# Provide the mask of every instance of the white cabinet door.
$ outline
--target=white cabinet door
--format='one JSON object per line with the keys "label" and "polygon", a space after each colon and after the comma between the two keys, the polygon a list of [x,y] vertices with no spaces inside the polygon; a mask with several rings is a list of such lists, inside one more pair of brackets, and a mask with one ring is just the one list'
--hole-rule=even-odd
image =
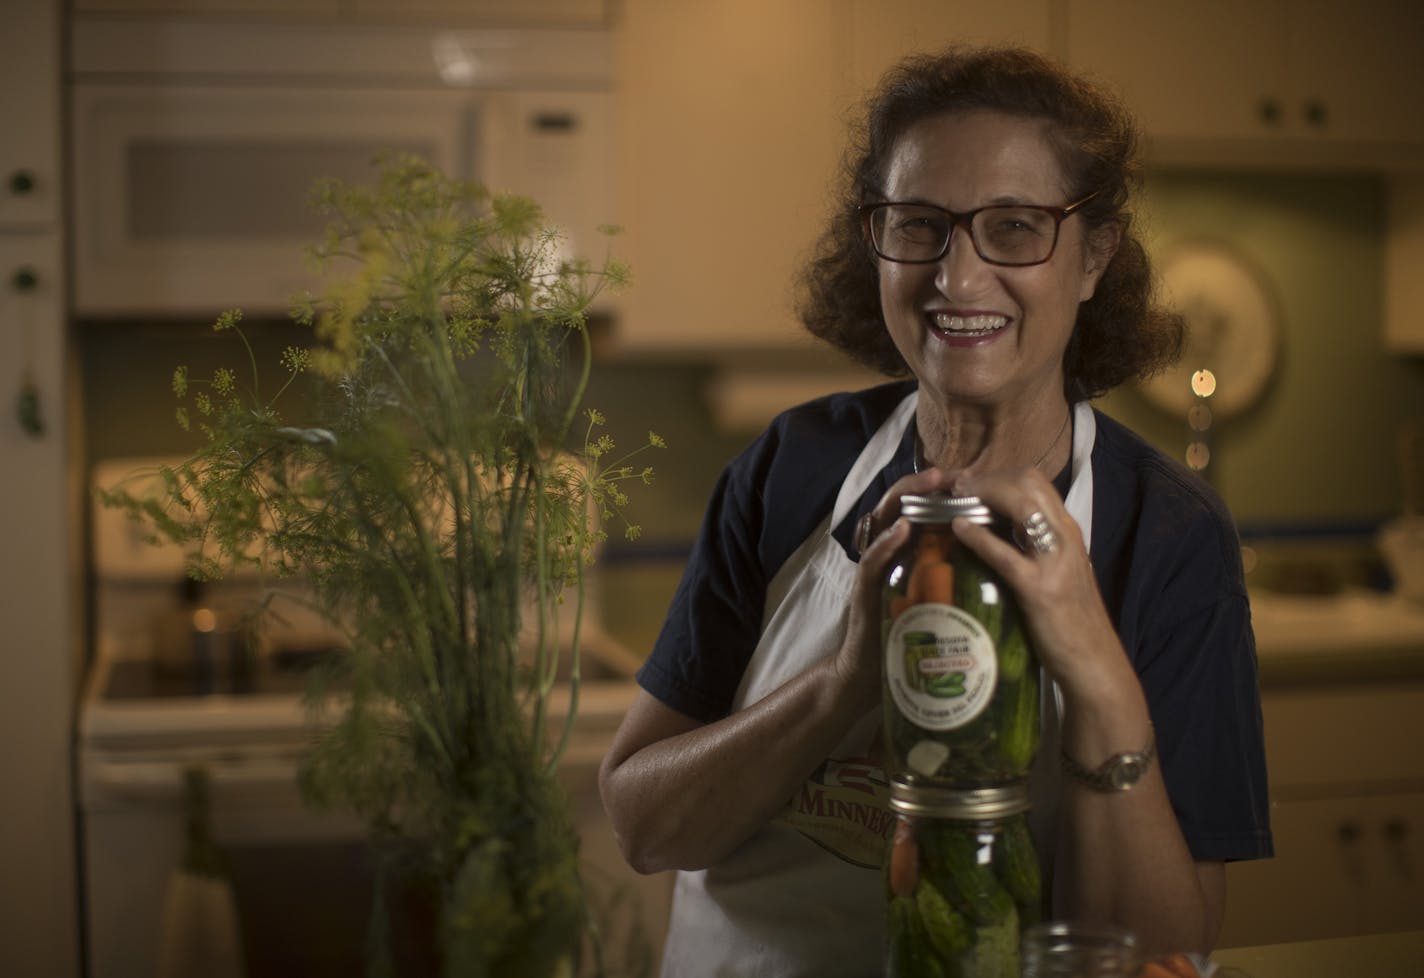
{"label": "white cabinet door", "polygon": [[935,52],[952,44],[1018,44],[1044,51],[1049,50],[1052,0],[1003,0],[990,4],[968,0],[851,0],[849,7],[850,79],[855,92],[867,91],[891,65],[906,55]]}
{"label": "white cabinet door", "polygon": [[283,16],[309,17],[313,15],[336,15],[342,8],[344,0],[73,0],[73,8],[79,13],[135,13],[183,16],[212,14],[258,16],[268,19],[278,19]]}
{"label": "white cabinet door", "polygon": [[352,0],[346,7],[358,17],[374,16],[398,22],[430,21],[435,19],[452,24],[507,24],[565,26],[592,26],[605,24],[609,20],[611,0]]}
{"label": "white cabinet door", "polygon": [[59,54],[58,3],[25,2],[5,5],[4,28],[0,32],[0,66],[5,82],[0,88],[0,116],[5,134],[0,140],[0,226],[12,228],[18,225],[50,225],[58,220],[61,184],[57,120],[60,114],[58,74]]}
{"label": "white cabinet door", "polygon": [[1424,63],[1417,51],[1424,34],[1424,7],[1413,0],[1364,0],[1355,4],[1326,3],[1302,5],[1283,0],[1168,0],[1156,4],[1131,0],[1065,0],[1065,57],[1076,67],[1098,75],[1118,90],[1143,123],[1153,155],[1166,161],[1246,163],[1344,162],[1357,166],[1424,160]]}
{"label": "white cabinet door", "polygon": [[1417,0],[1365,0],[1353,3],[1338,2],[1288,6],[1282,21],[1288,36],[1287,90],[1295,100],[1296,125],[1325,139],[1388,144],[1416,144],[1424,142],[1424,6]]}
{"label": "white cabinet door", "polygon": [[1220,947],[1248,946],[1424,928],[1424,884],[1418,873],[1424,857],[1424,792],[1282,801],[1272,806],[1272,821],[1276,858],[1228,864],[1227,875],[1227,917],[1220,941]]}
{"label": "white cabinet door", "polygon": [[[0,975],[78,975],[73,809],[69,772],[80,622],[76,566],[75,498],[69,484],[63,266],[61,240],[57,229],[26,231],[0,228],[0,466],[0,534],[6,553],[0,561],[0,743],[9,745],[0,764],[7,799],[0,806],[0,863],[5,881],[0,888]],[[21,423],[18,407],[24,385],[35,394],[41,430]],[[15,276],[22,271],[25,287],[15,288]]]}
{"label": "white cabinet door", "polygon": [[1287,55],[1281,33],[1285,4],[1276,0],[1240,4],[1239,0],[1206,0],[1142,3],[1137,0],[1082,0],[1063,4],[1066,20],[1065,59],[1076,68],[1101,78],[1119,93],[1153,139],[1261,138],[1271,126],[1261,117],[1272,100],[1280,107]]}
{"label": "white cabinet door", "polygon": [[668,3],[663,0],[625,0],[616,45],[616,168],[620,223],[628,230],[615,247],[632,268],[633,285],[622,299],[617,342],[626,349],[768,348],[804,342],[792,310],[791,289],[798,263],[812,243],[829,202],[829,185],[841,152],[842,68],[834,41],[833,5],[820,0],[728,0],[716,3]]}
{"label": "white cabinet door", "polygon": [[1385,346],[1394,353],[1424,354],[1424,255],[1424,173],[1392,174],[1388,189],[1388,222],[1385,240],[1384,290],[1385,294]]}
{"label": "white cabinet door", "polygon": [[1424,842],[1424,758],[1415,747],[1424,740],[1424,683],[1344,683],[1264,689],[1262,695],[1275,858],[1227,865],[1227,910],[1220,946],[1245,946],[1424,928]]}
{"label": "white cabinet door", "polygon": [[[0,766],[6,795],[0,814],[0,974],[74,977],[80,972],[71,749],[82,617],[77,565],[76,498],[68,478],[72,459],[68,416],[64,254],[60,225],[63,177],[60,162],[60,56],[62,4],[57,0],[6,0],[0,38],[0,342],[0,535],[6,554],[0,561],[0,744],[7,745]],[[22,404],[32,394],[37,414]]]}

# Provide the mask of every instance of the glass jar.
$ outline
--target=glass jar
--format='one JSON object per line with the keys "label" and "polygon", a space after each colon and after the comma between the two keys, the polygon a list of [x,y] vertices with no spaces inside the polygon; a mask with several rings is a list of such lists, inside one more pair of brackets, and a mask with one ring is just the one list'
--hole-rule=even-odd
{"label": "glass jar", "polygon": [[1143,961],[1141,950],[1135,936],[1128,930],[1108,926],[1086,925],[1067,922],[1045,922],[1030,928],[1025,932],[1022,942],[1022,978],[1136,978]]}
{"label": "glass jar", "polygon": [[1026,777],[1037,750],[1040,730],[1039,673],[1037,656],[1008,588],[971,550],[961,545],[951,530],[951,521],[960,516],[1005,534],[1004,526],[978,498],[934,494],[903,496],[900,509],[911,525],[910,537],[893,558],[882,589],[884,651],[883,688],[888,773],[912,782],[962,787],[1003,785]]}
{"label": "glass jar", "polygon": [[923,978],[927,976],[957,976],[961,978],[1019,978],[1021,931],[1041,918],[1042,892],[1039,865],[1025,818],[1029,805],[1027,784],[968,790],[917,786],[898,779],[891,784],[891,806],[897,818],[885,874],[887,901],[887,978]]}

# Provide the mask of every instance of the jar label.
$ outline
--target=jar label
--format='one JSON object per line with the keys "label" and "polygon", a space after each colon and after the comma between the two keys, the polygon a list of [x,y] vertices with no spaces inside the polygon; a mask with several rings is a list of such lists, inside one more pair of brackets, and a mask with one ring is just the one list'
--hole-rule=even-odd
{"label": "jar label", "polygon": [[905,719],[924,729],[937,731],[952,730],[971,722],[987,708],[996,687],[998,663],[993,640],[980,621],[961,609],[947,604],[925,603],[909,607],[893,621],[886,644],[886,679],[893,701]]}

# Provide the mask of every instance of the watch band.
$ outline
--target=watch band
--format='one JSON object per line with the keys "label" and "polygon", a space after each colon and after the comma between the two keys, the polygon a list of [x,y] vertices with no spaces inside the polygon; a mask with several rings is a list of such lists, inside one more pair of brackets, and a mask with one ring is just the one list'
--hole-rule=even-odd
{"label": "watch band", "polygon": [[1109,758],[1096,768],[1084,767],[1064,752],[1061,757],[1062,769],[1075,779],[1096,791],[1108,793],[1126,791],[1133,787],[1150,768],[1156,753],[1155,733],[1149,733],[1148,743],[1142,751],[1118,753]]}

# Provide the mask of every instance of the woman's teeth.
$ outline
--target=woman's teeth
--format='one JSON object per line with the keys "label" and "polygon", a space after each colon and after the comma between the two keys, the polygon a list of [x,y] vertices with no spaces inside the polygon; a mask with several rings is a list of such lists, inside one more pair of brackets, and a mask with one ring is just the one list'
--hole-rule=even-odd
{"label": "woman's teeth", "polygon": [[934,314],[931,318],[934,325],[939,330],[960,335],[985,335],[1003,327],[1007,324],[1007,318],[999,315],[987,315],[961,316],[942,314]]}

